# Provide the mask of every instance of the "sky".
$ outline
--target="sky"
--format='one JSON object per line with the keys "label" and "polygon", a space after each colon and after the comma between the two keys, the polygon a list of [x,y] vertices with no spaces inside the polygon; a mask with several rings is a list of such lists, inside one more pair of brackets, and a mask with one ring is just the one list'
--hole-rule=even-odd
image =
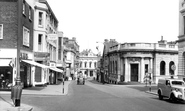
{"label": "sky", "polygon": [[156,43],[160,40],[162,35],[166,41],[173,41],[178,40],[178,36],[179,26],[178,27],[179,19],[178,21],[179,13],[179,0],[47,0],[52,10],[57,18],[59,22],[58,30],[63,32],[65,37],[69,38],[76,37],[78,43],[80,47],[80,51],[87,49],[92,49],[92,51],[96,53],[96,46],[99,46],[100,51],[102,51],[104,39],[115,39],[117,42],[122,43],[139,42]]}

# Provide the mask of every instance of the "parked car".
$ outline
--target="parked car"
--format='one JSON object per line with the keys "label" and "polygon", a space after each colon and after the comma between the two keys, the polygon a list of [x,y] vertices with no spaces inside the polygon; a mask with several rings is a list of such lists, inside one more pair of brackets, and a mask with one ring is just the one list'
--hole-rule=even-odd
{"label": "parked car", "polygon": [[161,101],[164,98],[162,97],[167,97],[169,99],[173,102],[177,100],[181,100],[185,101],[185,82],[183,80],[177,79],[159,79],[158,84],[158,96]]}
{"label": "parked car", "polygon": [[84,78],[83,74],[79,74],[77,78],[77,84],[83,84],[84,86],[85,82],[85,76]]}

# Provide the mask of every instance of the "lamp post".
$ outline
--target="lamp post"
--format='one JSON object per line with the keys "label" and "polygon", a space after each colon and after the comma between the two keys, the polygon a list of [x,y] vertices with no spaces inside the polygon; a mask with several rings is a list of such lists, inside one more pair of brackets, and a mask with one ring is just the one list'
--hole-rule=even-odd
{"label": "lamp post", "polygon": [[22,29],[19,27],[22,27],[21,24],[22,19],[21,21],[22,16],[21,18],[22,15],[21,14],[23,13],[19,12],[19,11],[21,7],[20,4],[21,6],[21,0],[16,1],[18,2],[18,17],[21,17],[19,18],[18,19],[18,29],[17,44],[17,51],[16,66],[16,81],[14,86],[12,87],[11,92],[11,98],[15,106],[16,107],[20,106],[21,102],[22,88],[21,84],[20,71],[20,39],[22,36]]}

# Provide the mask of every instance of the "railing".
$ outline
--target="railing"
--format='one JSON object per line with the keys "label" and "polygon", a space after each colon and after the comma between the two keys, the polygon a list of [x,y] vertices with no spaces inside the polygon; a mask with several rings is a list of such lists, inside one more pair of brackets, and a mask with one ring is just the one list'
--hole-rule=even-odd
{"label": "railing", "polygon": [[165,44],[151,43],[123,43],[125,44],[120,44],[110,47],[109,52],[115,51],[117,50],[132,49],[141,49],[156,50],[174,50],[174,51],[178,50],[178,46],[174,44]]}

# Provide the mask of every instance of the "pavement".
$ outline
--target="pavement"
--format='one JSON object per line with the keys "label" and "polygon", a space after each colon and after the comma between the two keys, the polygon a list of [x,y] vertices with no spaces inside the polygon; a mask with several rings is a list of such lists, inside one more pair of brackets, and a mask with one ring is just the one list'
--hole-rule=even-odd
{"label": "pavement", "polygon": [[[43,86],[41,87],[42,86],[36,87],[32,87],[26,88],[22,90],[22,95],[34,95],[51,96],[64,96],[68,94],[68,87],[71,82],[72,81],[65,81],[63,85],[63,83],[61,83],[57,85],[48,85],[44,87]],[[0,107],[0,111],[34,111],[34,107],[26,104],[20,103],[22,104],[18,107],[15,107],[12,100],[10,99],[4,99],[1,95],[9,95],[11,98],[11,91],[0,91]]]}

